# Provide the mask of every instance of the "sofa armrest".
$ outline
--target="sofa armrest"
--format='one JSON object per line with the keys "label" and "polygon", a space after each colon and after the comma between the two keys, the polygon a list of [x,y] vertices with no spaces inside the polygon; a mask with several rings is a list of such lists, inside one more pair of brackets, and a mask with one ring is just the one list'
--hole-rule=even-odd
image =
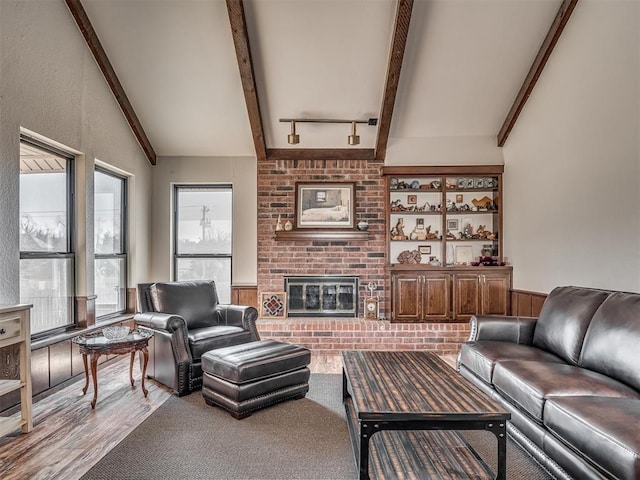
{"label": "sofa armrest", "polygon": [[533,340],[533,335],[537,319],[536,317],[503,316],[489,315],[477,315],[470,318],[470,335],[468,341],[490,340],[495,341],[502,341],[514,343],[531,345]]}
{"label": "sofa armrest", "polygon": [[220,317],[220,323],[226,325],[239,326],[251,332],[252,340],[256,341],[260,339],[256,326],[256,322],[258,315],[256,308],[249,306],[220,304],[216,307]]}
{"label": "sofa armrest", "polygon": [[178,315],[155,312],[147,312],[143,313],[137,313],[134,317],[134,324],[157,330],[165,330],[170,333],[182,330],[186,330],[186,323],[183,317]]}

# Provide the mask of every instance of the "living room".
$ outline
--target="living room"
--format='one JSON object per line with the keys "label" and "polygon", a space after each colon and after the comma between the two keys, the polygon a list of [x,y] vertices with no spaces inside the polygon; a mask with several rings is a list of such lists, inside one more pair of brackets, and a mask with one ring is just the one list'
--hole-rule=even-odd
{"label": "living room", "polygon": [[[245,292],[257,299],[266,292],[282,292],[284,275],[358,275],[360,317],[369,282],[377,283],[380,321],[316,319],[318,349],[331,356],[364,343],[394,349],[386,334],[404,328],[420,339],[433,339],[425,348],[452,357],[469,334],[468,322],[392,323],[391,283],[387,245],[388,230],[385,168],[500,166],[502,173],[502,258],[512,269],[511,294],[545,296],[562,284],[640,293],[640,217],[636,210],[640,194],[640,9],[636,1],[578,1],[502,146],[497,138],[563,1],[491,2],[414,1],[394,102],[385,103],[397,1],[348,2],[342,7],[330,2],[244,2],[258,106],[246,100],[247,88],[239,67],[226,2],[119,2],[86,0],[82,3],[147,138],[141,138],[100,69],[72,13],[75,2],[2,0],[0,4],[0,196],[2,203],[0,304],[21,304],[20,188],[20,141],[23,134],[74,156],[74,300],[77,327],[98,326],[95,316],[94,179],[96,166],[125,177],[128,183],[126,288],[129,317],[135,310],[135,288],[138,283],[175,280],[172,205],[175,185],[206,184],[233,186],[233,222],[231,283],[237,296]],[[355,182],[354,223],[367,220],[366,240],[276,239],[276,222],[296,222],[296,182]],[[279,118],[378,119],[378,125],[357,124],[360,145],[348,146],[349,125],[296,122],[299,144],[288,144],[292,126]],[[267,338],[291,339],[293,319],[261,319],[258,323]],[[55,349],[34,351],[34,366],[46,355],[47,366],[34,374],[53,386]],[[349,331],[354,341],[327,341],[326,335],[359,323]],[[70,370],[81,376],[82,365],[74,364]]]}

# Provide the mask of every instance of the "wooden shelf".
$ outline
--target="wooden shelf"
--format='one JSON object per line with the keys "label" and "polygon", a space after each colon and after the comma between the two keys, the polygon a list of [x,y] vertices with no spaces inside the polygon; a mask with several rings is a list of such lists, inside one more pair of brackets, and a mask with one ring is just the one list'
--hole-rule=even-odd
{"label": "wooden shelf", "polygon": [[0,436],[3,436],[16,430],[23,428],[23,426],[27,424],[27,420],[23,419],[20,417],[16,418],[14,416],[10,417],[0,418]]}
{"label": "wooden shelf", "polygon": [[0,396],[4,395],[11,392],[19,389],[25,385],[19,380],[0,380]]}
{"label": "wooden shelf", "polygon": [[308,240],[327,240],[348,241],[365,240],[369,239],[369,235],[368,231],[361,231],[353,229],[298,229],[300,230],[282,231],[275,231],[275,240],[285,241]]}

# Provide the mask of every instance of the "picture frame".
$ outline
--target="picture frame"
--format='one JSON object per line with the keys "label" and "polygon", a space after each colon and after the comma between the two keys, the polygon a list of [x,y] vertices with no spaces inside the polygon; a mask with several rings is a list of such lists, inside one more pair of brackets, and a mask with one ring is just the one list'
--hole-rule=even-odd
{"label": "picture frame", "polygon": [[459,219],[447,219],[446,226],[448,231],[459,230]]}
{"label": "picture frame", "polygon": [[283,319],[287,318],[287,297],[286,292],[261,292],[260,297],[260,317],[264,318],[279,319]]}
{"label": "picture frame", "polygon": [[455,263],[458,265],[471,265],[473,258],[473,251],[472,246],[466,245],[457,245],[455,251]]}
{"label": "picture frame", "polygon": [[313,228],[329,228],[350,229],[355,228],[355,182],[318,183],[306,182],[296,182],[295,207],[296,211],[296,229]]}
{"label": "picture frame", "polygon": [[429,245],[419,245],[418,248],[418,250],[420,254],[429,255],[431,254],[431,246]]}
{"label": "picture frame", "polygon": [[408,195],[407,198],[407,202],[409,205],[416,204],[417,204],[417,195]]}
{"label": "picture frame", "polygon": [[456,198],[455,202],[458,203],[463,203],[464,200],[462,199],[464,198],[463,194],[456,194]]}

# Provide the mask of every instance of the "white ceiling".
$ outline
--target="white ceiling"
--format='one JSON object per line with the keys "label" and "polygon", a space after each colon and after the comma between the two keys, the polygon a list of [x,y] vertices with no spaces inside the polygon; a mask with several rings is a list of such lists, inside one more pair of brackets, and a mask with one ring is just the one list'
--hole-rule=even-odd
{"label": "white ceiling", "polygon": [[[83,0],[83,5],[149,139],[158,156],[245,156],[255,154],[225,0]],[[496,136],[561,4],[561,0],[415,0],[391,129],[390,137],[403,139],[446,137]],[[244,0],[244,5],[267,148],[285,148],[289,125],[277,120],[292,117],[366,119],[380,115],[396,6],[396,0]],[[301,141],[295,148],[347,148],[348,125],[298,124]],[[374,148],[377,127],[358,126],[362,148]]]}

